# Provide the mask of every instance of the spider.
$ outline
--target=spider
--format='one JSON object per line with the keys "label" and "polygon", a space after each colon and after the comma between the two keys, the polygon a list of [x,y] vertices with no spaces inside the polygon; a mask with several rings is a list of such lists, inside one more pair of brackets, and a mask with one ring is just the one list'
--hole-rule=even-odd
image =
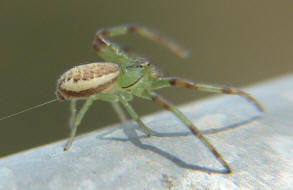
{"label": "spider", "polygon": [[[230,167],[217,150],[213,146],[200,132],[186,116],[173,105],[153,91],[158,89],[172,86],[177,87],[182,87],[202,91],[227,94],[238,95],[244,98],[262,112],[264,111],[262,105],[258,103],[256,99],[244,91],[229,87],[223,87],[193,82],[185,79],[174,77],[162,77],[155,67],[147,60],[132,54],[130,54],[107,38],[130,33],[135,33],[163,45],[179,56],[184,58],[187,57],[188,52],[169,39],[144,26],[138,25],[120,25],[114,27],[98,30],[93,43],[93,48],[97,53],[105,62],[92,63],[74,67],[63,74],[58,80],[56,94],[58,100],[70,100],[71,103],[70,136],[64,148],[64,152],[70,148],[78,127],[87,111],[95,100],[100,100],[113,103],[119,112],[120,108],[120,104],[127,111],[132,119],[137,122],[147,136],[151,136],[151,132],[145,125],[129,103],[134,96],[153,101],[157,104],[170,111],[187,126],[193,135],[200,139],[200,140],[226,169],[226,173],[231,173],[232,171]],[[76,101],[80,99],[85,99],[85,102],[79,111],[76,110]],[[121,117],[123,120],[123,113]]]}

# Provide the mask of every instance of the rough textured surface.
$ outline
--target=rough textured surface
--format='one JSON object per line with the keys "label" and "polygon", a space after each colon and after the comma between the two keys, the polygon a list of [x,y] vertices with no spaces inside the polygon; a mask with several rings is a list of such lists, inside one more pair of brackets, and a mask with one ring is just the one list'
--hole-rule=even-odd
{"label": "rough textured surface", "polygon": [[293,75],[255,85],[246,89],[262,103],[267,111],[264,115],[260,114],[255,108],[239,97],[226,95],[207,99],[181,107],[183,112],[204,132],[206,136],[223,156],[233,169],[233,175],[225,175],[217,173],[222,170],[221,166],[200,142],[195,137],[190,135],[187,128],[170,113],[164,112],[143,118],[145,122],[153,131],[155,135],[151,138],[142,138],[143,134],[133,122],[90,133],[76,138],[71,149],[67,152],[63,152],[64,141],[45,146],[4,158],[0,162],[0,189],[85,189],[89,190],[96,189],[254,189],[288,189],[293,187],[293,116]]}

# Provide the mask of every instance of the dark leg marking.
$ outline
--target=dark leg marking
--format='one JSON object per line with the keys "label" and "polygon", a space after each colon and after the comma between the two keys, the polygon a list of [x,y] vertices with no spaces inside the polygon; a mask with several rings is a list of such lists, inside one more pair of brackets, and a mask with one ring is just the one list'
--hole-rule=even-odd
{"label": "dark leg marking", "polygon": [[93,44],[93,48],[97,51],[101,51],[99,50],[101,49],[107,45],[107,41],[106,43],[105,38],[107,36],[108,32],[107,30],[103,30],[99,32],[98,32],[96,36],[96,38]]}
{"label": "dark leg marking", "polygon": [[171,78],[169,82],[170,82],[170,85],[179,87],[183,87],[193,89],[198,89],[199,87],[198,85],[193,82],[189,81],[185,81],[181,79],[177,78]]}

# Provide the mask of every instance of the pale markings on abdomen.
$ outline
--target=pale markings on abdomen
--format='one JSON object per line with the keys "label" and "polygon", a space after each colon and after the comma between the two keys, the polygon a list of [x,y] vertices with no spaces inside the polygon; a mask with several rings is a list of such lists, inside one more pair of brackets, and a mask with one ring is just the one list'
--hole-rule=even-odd
{"label": "pale markings on abdomen", "polygon": [[57,90],[58,97],[61,99],[80,98],[87,97],[95,93],[103,92],[109,88],[115,82],[119,75],[119,65],[112,63],[92,63],[90,64],[77,66],[69,70],[62,75],[58,81]]}

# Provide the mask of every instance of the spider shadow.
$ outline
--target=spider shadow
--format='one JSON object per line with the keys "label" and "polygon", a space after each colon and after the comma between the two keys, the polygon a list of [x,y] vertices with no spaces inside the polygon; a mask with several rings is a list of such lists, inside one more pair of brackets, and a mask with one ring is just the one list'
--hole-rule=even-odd
{"label": "spider shadow", "polygon": [[[148,139],[147,135],[138,135],[136,130],[143,131],[138,125],[129,127],[129,122],[123,124],[118,128],[114,128],[98,136],[98,138],[105,140],[124,141],[122,142],[129,141],[136,146],[142,149],[151,151],[158,154],[171,161],[178,166],[184,168],[189,169],[196,170],[208,173],[215,173],[226,174],[229,172],[225,169],[215,169],[188,163],[165,151],[155,146],[147,144],[142,143],[140,139]],[[221,128],[214,128],[206,130],[201,130],[200,132],[205,135],[209,135],[227,131],[237,128],[256,120],[260,118],[260,116],[256,116],[249,119],[232,124]],[[151,133],[152,133],[152,137],[178,137],[194,135],[190,132],[160,133],[150,129]],[[110,134],[119,129],[122,129],[127,138],[109,137],[104,137],[109,134]]]}

